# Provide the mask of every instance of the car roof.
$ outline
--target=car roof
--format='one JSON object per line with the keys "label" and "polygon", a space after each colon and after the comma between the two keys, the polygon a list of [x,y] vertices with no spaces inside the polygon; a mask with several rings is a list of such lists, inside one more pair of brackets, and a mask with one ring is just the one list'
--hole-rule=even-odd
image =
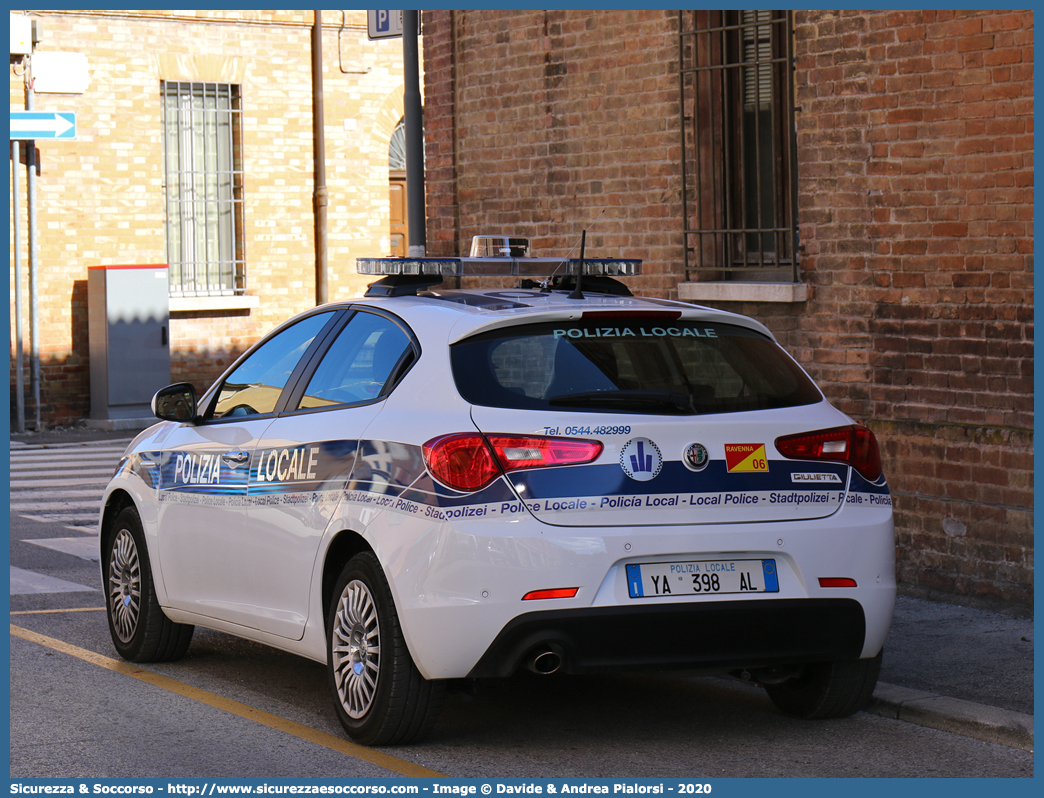
{"label": "car roof", "polygon": [[418,332],[434,333],[437,328],[443,328],[449,344],[494,328],[559,320],[579,319],[586,313],[679,311],[679,319],[732,324],[754,330],[775,340],[769,329],[759,322],[746,316],[688,303],[663,299],[584,292],[583,299],[571,298],[569,291],[522,288],[494,288],[490,289],[438,289],[400,296],[384,297],[366,297],[348,302],[353,307],[366,306],[393,312],[408,323],[418,327]]}

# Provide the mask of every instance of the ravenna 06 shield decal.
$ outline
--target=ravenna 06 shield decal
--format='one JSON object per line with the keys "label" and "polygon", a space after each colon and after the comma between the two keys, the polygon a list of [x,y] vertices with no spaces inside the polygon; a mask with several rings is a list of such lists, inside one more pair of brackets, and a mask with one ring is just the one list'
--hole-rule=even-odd
{"label": "ravenna 06 shield decal", "polygon": [[729,473],[738,472],[767,472],[769,468],[764,444],[725,444],[725,450],[727,469]]}

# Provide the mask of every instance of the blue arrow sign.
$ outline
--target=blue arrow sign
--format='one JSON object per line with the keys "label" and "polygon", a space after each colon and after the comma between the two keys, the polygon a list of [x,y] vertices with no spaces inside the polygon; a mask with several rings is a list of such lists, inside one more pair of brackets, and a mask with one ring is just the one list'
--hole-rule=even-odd
{"label": "blue arrow sign", "polygon": [[12,111],[10,113],[10,139],[63,139],[70,140],[76,138],[76,116],[75,112],[31,111]]}

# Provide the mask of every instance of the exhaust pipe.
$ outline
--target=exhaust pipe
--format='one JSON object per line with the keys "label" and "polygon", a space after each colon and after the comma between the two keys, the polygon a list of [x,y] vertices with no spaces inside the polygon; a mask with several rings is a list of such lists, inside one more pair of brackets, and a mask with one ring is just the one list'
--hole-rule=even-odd
{"label": "exhaust pipe", "polygon": [[550,647],[535,650],[527,659],[526,666],[528,670],[541,675],[549,675],[556,672],[562,666],[562,656],[560,652]]}

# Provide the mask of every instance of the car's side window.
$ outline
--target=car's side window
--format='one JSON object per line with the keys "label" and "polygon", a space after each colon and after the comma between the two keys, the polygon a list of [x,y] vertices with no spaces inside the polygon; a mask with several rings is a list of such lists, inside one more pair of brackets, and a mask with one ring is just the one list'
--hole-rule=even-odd
{"label": "car's side window", "polygon": [[412,357],[413,350],[409,336],[399,325],[381,315],[360,311],[350,321],[327,351],[311,379],[298,406],[303,409],[364,402],[377,398],[390,378],[394,377],[399,365]]}
{"label": "car's side window", "polygon": [[334,314],[330,311],[307,317],[271,338],[255,351],[230,374],[221,386],[210,418],[225,418],[270,413],[274,411],[282,391],[301,358],[317,335],[330,320]]}

